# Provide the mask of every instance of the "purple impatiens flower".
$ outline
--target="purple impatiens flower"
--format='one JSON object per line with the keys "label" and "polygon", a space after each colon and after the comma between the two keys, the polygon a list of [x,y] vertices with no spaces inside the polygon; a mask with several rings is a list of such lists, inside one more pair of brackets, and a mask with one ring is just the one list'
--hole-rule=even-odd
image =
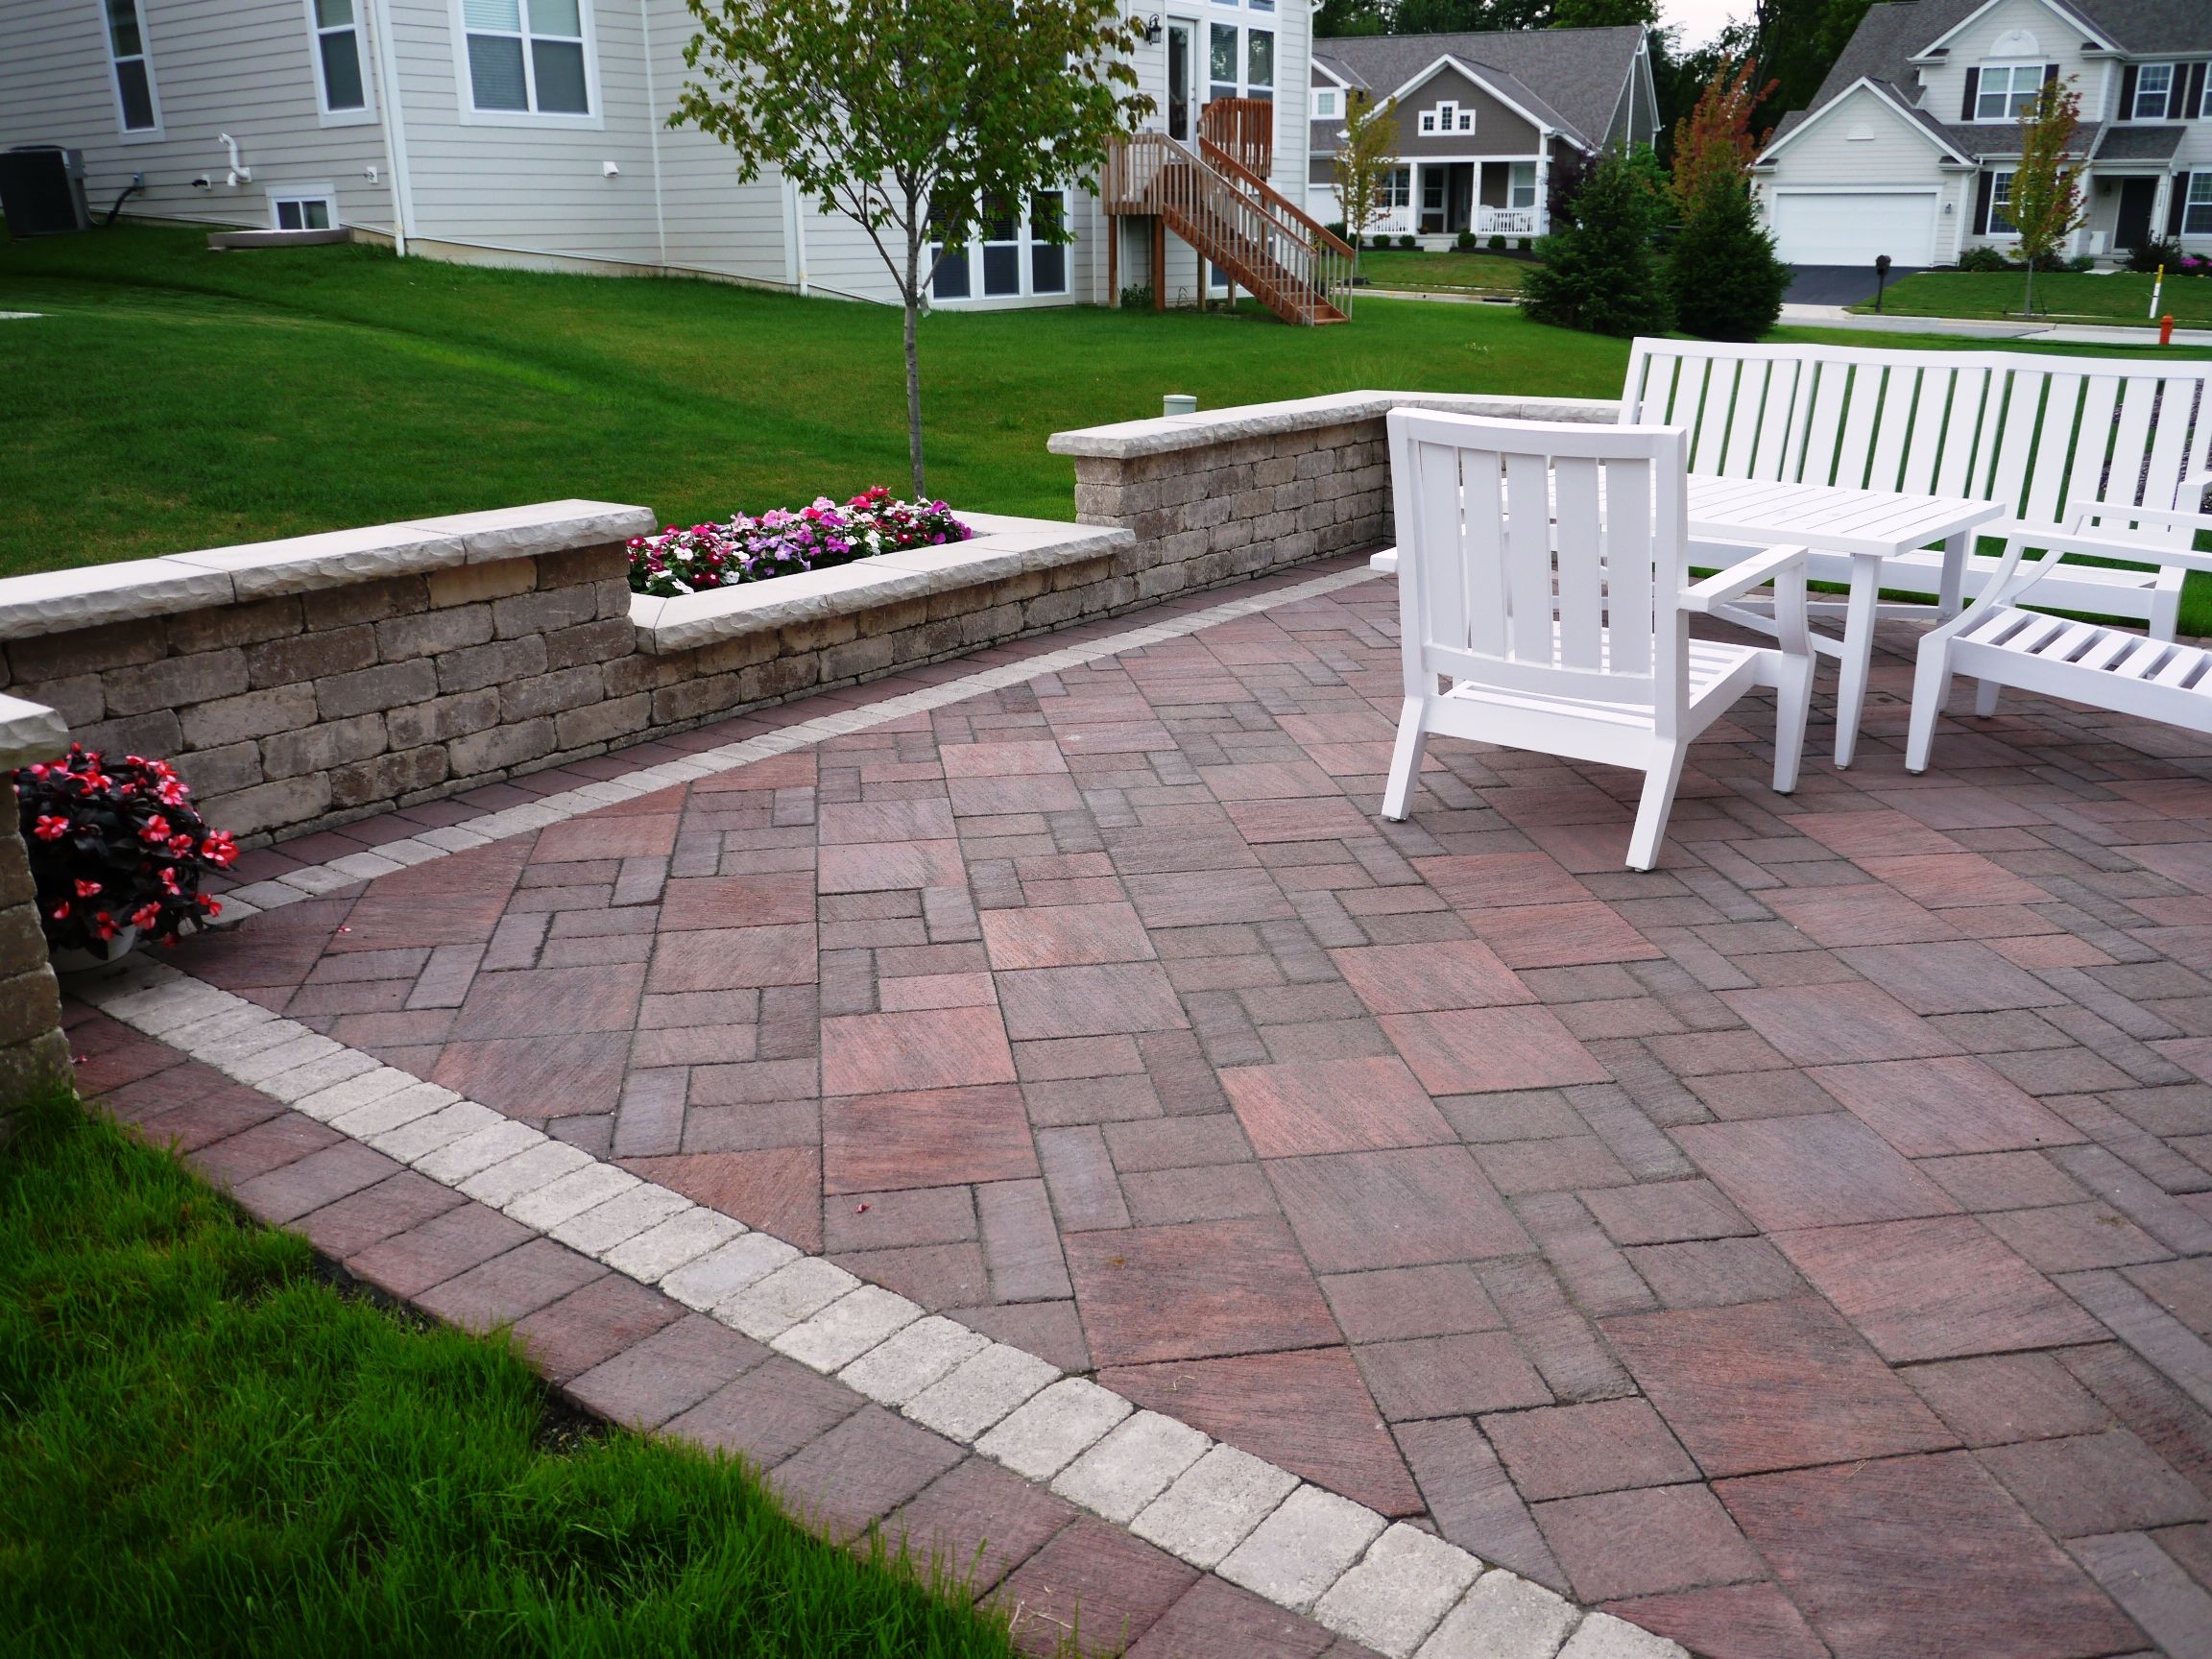
{"label": "purple impatiens flower", "polygon": [[893,551],[972,539],[975,532],[954,517],[944,501],[907,502],[896,499],[887,488],[877,486],[840,505],[823,496],[801,510],[771,509],[753,518],[739,514],[725,523],[697,524],[684,530],[671,525],[658,535],[629,541],[630,584],[633,590],[664,598],[839,565]]}

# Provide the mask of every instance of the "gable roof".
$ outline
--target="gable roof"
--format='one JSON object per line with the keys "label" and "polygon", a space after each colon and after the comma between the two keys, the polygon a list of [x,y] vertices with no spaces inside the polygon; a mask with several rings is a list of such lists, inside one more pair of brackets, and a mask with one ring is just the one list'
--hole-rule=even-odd
{"label": "gable roof", "polygon": [[1866,78],[1855,81],[1813,110],[1794,111],[1780,124],[1757,160],[1762,167],[1802,131],[1839,108],[1846,94],[1862,87],[1914,130],[1916,133],[1943,153],[1944,160],[1967,164],[1974,154],[1973,148],[1960,144],[1956,131],[1936,121],[1928,111],[1918,108],[1894,84]]}
{"label": "gable roof", "polygon": [[[1807,108],[1809,111],[1820,108],[1863,78],[1909,90],[1916,85],[1913,59],[1991,3],[1987,0],[1897,0],[1871,6]],[[2058,15],[2080,18],[2130,56],[2212,52],[2212,7],[2203,0],[2044,0]],[[1777,135],[1796,124],[1786,117]]]}
{"label": "gable roof", "polygon": [[1312,58],[1332,74],[1381,98],[1419,79],[1449,58],[1490,82],[1504,96],[1594,150],[1602,144],[1647,31],[1640,25],[1619,27],[1317,38],[1312,43]]}

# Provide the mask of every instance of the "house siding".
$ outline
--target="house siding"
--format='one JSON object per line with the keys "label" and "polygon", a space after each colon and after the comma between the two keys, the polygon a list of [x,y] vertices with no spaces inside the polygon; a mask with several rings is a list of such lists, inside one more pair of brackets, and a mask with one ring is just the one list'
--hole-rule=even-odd
{"label": "house siding", "polygon": [[[1538,127],[1484,88],[1448,65],[1436,72],[1401,98],[1399,154],[1406,159],[1486,156],[1531,157],[1539,152]],[[1419,130],[1419,115],[1446,100],[1476,112],[1474,132],[1423,135]]]}
{"label": "house siding", "polygon": [[[146,190],[128,204],[132,214],[256,228],[271,225],[271,191],[305,185],[332,186],[339,223],[384,231],[391,227],[393,203],[381,127],[374,119],[325,126],[319,110],[307,13],[301,0],[237,0],[216,7],[186,0],[140,0],[160,120],[158,136],[125,135],[117,115],[99,0],[15,0],[0,8],[0,147],[54,142],[84,152],[87,194],[98,212],[113,202],[135,173],[145,173]],[[231,187],[224,132],[235,138],[252,180]],[[200,175],[211,179],[209,189],[192,186]]]}

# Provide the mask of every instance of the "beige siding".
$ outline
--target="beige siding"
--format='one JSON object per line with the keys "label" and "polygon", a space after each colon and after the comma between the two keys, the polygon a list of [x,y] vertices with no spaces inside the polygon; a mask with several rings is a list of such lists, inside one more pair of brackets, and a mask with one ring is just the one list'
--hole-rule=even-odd
{"label": "beige siding", "polygon": [[[372,120],[326,126],[319,111],[307,15],[302,0],[228,0],[218,6],[192,0],[140,0],[161,126],[157,135],[123,134],[117,114],[99,0],[9,0],[0,6],[0,147],[54,141],[84,151],[89,197],[98,215],[136,173],[145,173],[147,191],[132,199],[126,212],[257,228],[271,224],[270,190],[309,185],[333,186],[341,223],[385,229],[392,220],[392,199],[380,128]],[[252,180],[231,187],[222,132],[233,135]],[[212,180],[207,190],[192,187],[199,175]],[[368,182],[373,165],[383,181]]]}

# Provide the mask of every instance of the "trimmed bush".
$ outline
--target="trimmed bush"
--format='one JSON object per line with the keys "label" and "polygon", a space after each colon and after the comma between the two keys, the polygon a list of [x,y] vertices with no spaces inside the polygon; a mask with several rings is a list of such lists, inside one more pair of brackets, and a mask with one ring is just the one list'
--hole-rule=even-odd
{"label": "trimmed bush", "polygon": [[1415,250],[1418,246],[1417,237],[1411,234],[1401,234],[1397,239],[1397,246],[1402,250]]}
{"label": "trimmed bush", "polygon": [[1506,238],[1502,234],[1494,234],[1489,238],[1488,247],[1495,252],[1503,252],[1507,246]]}
{"label": "trimmed bush", "polygon": [[1957,268],[1962,272],[1986,273],[2001,273],[2015,268],[1999,248],[1984,245],[1961,250]]}
{"label": "trimmed bush", "polygon": [[1774,325],[1792,274],[1776,256],[1772,239],[1760,225],[1747,188],[1739,175],[1716,170],[1700,182],[1668,254],[1668,276],[1679,327],[1699,338],[1736,342],[1755,341]]}
{"label": "trimmed bush", "polygon": [[1617,337],[1663,333],[1672,325],[1673,309],[1651,246],[1658,209],[1649,167],[1617,154],[1608,154],[1599,161],[1575,195],[1561,230],[1541,239],[1536,250],[1542,262],[1523,278],[1522,293],[1525,313],[1537,322]]}
{"label": "trimmed bush", "polygon": [[1464,229],[1455,235],[1455,250],[1461,252],[1474,252],[1479,246],[1478,237],[1470,230]]}

